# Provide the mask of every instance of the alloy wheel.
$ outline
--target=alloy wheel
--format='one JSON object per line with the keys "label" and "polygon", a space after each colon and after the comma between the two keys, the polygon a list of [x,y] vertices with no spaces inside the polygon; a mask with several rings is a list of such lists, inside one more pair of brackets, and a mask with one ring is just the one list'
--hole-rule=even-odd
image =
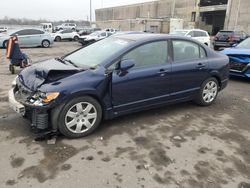
{"label": "alloy wheel", "polygon": [[216,98],[218,90],[218,86],[216,82],[212,81],[209,81],[205,86],[203,90],[202,95],[203,100],[207,103],[210,103]]}
{"label": "alloy wheel", "polygon": [[95,106],[88,102],[79,102],[71,107],[68,111],[65,116],[65,124],[68,130],[74,133],[82,133],[87,131],[95,124],[97,117],[97,111],[95,107]]}

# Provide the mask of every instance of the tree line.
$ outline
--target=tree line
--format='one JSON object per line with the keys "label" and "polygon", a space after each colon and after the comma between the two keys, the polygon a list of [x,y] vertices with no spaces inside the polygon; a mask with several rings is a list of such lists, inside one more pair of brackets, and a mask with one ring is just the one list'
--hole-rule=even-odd
{"label": "tree line", "polygon": [[35,20],[31,19],[23,18],[10,18],[6,16],[4,18],[0,19],[0,25],[39,25],[41,23],[53,23],[54,26],[59,25],[63,23],[75,23],[79,26],[90,26],[90,25],[89,21],[81,20],[68,20],[52,21],[44,19]]}

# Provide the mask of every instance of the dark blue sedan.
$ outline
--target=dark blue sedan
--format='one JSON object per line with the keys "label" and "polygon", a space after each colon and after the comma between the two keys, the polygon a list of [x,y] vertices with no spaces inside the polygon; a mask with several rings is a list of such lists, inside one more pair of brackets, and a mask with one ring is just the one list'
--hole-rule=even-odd
{"label": "dark blue sedan", "polygon": [[110,119],[122,115],[173,103],[193,100],[200,105],[207,106],[212,104],[215,100],[219,91],[226,87],[228,81],[229,71],[229,60],[227,56],[213,51],[204,45],[198,42],[188,38],[157,34],[131,34],[127,35],[119,35],[108,38],[83,48],[77,50],[61,58],[57,58],[36,64],[23,70],[13,83],[13,88],[9,93],[9,99],[13,109],[30,119],[33,127],[41,131],[60,132],[66,136],[71,138],[75,138],[85,136],[89,134],[97,128],[102,119]]}
{"label": "dark blue sedan", "polygon": [[250,38],[248,38],[236,46],[231,48],[226,48],[221,52],[229,56],[230,62],[230,75],[235,76],[250,78]]}

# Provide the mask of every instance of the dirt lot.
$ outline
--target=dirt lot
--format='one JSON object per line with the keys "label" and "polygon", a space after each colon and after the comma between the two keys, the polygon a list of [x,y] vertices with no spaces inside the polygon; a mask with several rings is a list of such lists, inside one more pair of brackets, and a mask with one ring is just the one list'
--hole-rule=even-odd
{"label": "dirt lot", "polygon": [[[237,79],[231,79],[228,87],[219,95],[216,103],[209,107],[199,107],[191,103],[180,104],[134,114],[103,122],[101,126],[95,133],[88,137],[80,139],[70,140],[63,137],[58,138],[56,145],[49,145],[45,142],[34,142],[35,135],[29,131],[29,123],[9,108],[7,100],[7,92],[15,76],[8,73],[8,64],[4,56],[5,51],[0,49],[0,74],[0,170],[0,187],[84,187],[89,188],[98,187],[125,187],[132,188],[136,187],[201,188],[250,188],[250,82]],[[47,49],[35,48],[23,50],[31,56],[34,62],[62,55],[79,47],[77,43],[68,42],[56,43],[52,48]]]}

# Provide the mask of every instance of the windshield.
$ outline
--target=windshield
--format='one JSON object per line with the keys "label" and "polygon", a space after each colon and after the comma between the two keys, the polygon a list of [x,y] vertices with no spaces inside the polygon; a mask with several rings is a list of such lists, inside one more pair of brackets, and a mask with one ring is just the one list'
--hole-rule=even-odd
{"label": "windshield", "polygon": [[239,44],[238,43],[237,48],[241,48],[250,49],[250,38],[248,38],[246,39]]}
{"label": "windshield", "polygon": [[91,36],[97,36],[101,33],[99,32],[94,32],[89,35]]}
{"label": "windshield", "polygon": [[223,36],[230,36],[234,33],[231,31],[222,31],[218,32],[216,36],[218,37]]}
{"label": "windshield", "polygon": [[111,37],[113,38],[108,38],[97,42],[79,50],[65,57],[64,60],[73,62],[77,67],[87,68],[86,67],[94,68],[95,67],[119,51],[123,49],[128,46],[128,44],[132,42],[132,41],[125,40],[123,39],[115,38]]}
{"label": "windshield", "polygon": [[177,30],[172,32],[171,31],[170,35],[183,36],[185,36],[188,31],[184,30]]}

